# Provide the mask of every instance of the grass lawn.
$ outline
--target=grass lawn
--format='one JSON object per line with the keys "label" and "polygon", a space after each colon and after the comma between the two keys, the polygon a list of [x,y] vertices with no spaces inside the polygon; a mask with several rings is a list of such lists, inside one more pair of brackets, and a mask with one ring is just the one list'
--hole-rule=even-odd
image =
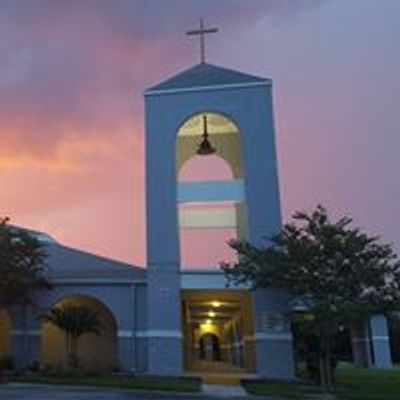
{"label": "grass lawn", "polygon": [[[200,392],[200,380],[189,378],[167,378],[109,375],[100,375],[92,376],[76,373],[65,373],[54,375],[45,375],[37,374],[13,377],[12,381],[17,382],[51,384],[89,386],[166,391],[189,392]],[[358,369],[349,366],[338,368],[335,396],[337,400],[400,400],[400,367],[392,370]],[[309,395],[321,393],[319,387],[298,383],[279,381],[253,381],[243,384],[250,394],[256,395],[273,396],[291,399],[307,399]]]}
{"label": "grass lawn", "polygon": [[[337,375],[337,383],[335,393],[336,400],[400,400],[400,369],[396,368],[392,370],[360,369],[349,367],[338,368]],[[257,395],[274,396],[292,399],[304,399],[313,394],[322,393],[319,388],[302,384],[279,381],[260,381],[256,382],[249,382],[244,385],[246,389],[250,394]]]}
{"label": "grass lawn", "polygon": [[400,369],[396,368],[391,370],[359,369],[348,367],[339,369],[337,375],[338,389],[337,391],[339,399],[352,400],[400,400]]}
{"label": "grass lawn", "polygon": [[117,376],[109,375],[89,376],[74,374],[47,375],[28,375],[11,378],[13,382],[43,384],[66,385],[103,387],[149,390],[185,392],[196,392],[200,391],[200,383],[198,380],[189,378],[169,378]]}
{"label": "grass lawn", "polygon": [[256,382],[250,382],[243,385],[249,394],[254,395],[263,396],[267,396],[292,399],[304,399],[308,396],[316,393],[320,393],[319,388],[311,386],[303,385],[296,383],[292,383],[281,381],[260,381]]}

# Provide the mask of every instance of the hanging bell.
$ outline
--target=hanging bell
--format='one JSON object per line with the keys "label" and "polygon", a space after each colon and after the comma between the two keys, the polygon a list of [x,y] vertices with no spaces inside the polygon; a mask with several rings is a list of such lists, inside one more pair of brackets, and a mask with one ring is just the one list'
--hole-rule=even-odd
{"label": "hanging bell", "polygon": [[209,137],[207,123],[207,116],[203,114],[203,127],[204,129],[202,137],[203,138],[199,145],[199,146],[196,153],[199,155],[210,155],[215,153],[216,151],[214,147],[211,144],[208,138]]}

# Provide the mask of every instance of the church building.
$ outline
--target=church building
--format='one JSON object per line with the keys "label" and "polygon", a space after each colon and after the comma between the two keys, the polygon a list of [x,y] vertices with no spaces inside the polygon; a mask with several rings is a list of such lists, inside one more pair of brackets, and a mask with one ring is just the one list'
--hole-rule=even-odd
{"label": "church building", "polygon": [[[104,328],[100,336],[88,334],[82,338],[79,354],[83,366],[94,369],[101,368],[155,375],[176,376],[214,371],[239,373],[266,378],[291,379],[294,375],[292,335],[289,317],[290,303],[287,295],[277,290],[252,290],[247,287],[228,287],[224,276],[217,265],[204,265],[198,269],[187,268],[182,258],[180,230],[211,230],[228,229],[238,238],[243,238],[257,245],[265,245],[265,238],[279,232],[281,219],[271,80],[202,62],[146,90],[144,94],[145,102],[147,259],[146,268],[140,268],[63,246],[47,235],[33,232],[45,245],[49,255],[45,273],[55,288],[39,293],[37,300],[38,308],[27,307],[0,315],[0,358],[9,356],[18,368],[40,363],[41,368],[60,368],[65,362],[64,335],[57,328],[38,319],[38,315],[54,307],[69,304],[84,304],[98,311]],[[213,178],[211,170],[206,180],[181,179],[181,171],[192,158],[198,158],[207,170],[209,157],[219,157],[228,165],[231,173],[228,179]],[[371,343],[379,345],[379,356],[373,361],[379,366],[389,366],[390,355],[386,331],[378,324],[379,333],[370,332]],[[359,344],[368,341],[362,330],[355,347],[360,355],[369,350]]]}

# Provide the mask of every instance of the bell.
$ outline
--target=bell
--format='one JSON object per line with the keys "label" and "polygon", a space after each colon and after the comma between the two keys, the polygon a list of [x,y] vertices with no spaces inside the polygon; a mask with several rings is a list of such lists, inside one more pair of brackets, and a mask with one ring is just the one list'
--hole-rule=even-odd
{"label": "bell", "polygon": [[213,148],[207,137],[204,137],[197,150],[197,154],[200,155],[210,155],[215,153],[216,152],[215,148]]}
{"label": "bell", "polygon": [[216,151],[214,147],[213,147],[208,139],[209,136],[207,126],[207,117],[205,114],[203,117],[203,123],[204,129],[203,136],[202,134],[203,139],[200,143],[196,153],[199,155],[210,155],[215,153]]}

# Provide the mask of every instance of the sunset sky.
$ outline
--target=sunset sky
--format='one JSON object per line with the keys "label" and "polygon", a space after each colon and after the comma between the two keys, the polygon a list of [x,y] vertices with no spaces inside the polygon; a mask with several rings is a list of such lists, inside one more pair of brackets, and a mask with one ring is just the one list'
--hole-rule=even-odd
{"label": "sunset sky", "polygon": [[51,0],[0,0],[0,215],[10,215],[12,223],[47,232],[64,244],[140,265],[145,263],[144,200],[144,163],[143,94],[144,89],[198,62],[198,41],[183,34],[186,30],[195,28],[201,15],[210,24],[220,27],[220,32],[207,40],[208,62],[273,79],[282,206],[285,221],[297,209],[310,209],[321,202],[336,215],[350,212],[358,225],[392,243],[400,250],[400,0]]}

